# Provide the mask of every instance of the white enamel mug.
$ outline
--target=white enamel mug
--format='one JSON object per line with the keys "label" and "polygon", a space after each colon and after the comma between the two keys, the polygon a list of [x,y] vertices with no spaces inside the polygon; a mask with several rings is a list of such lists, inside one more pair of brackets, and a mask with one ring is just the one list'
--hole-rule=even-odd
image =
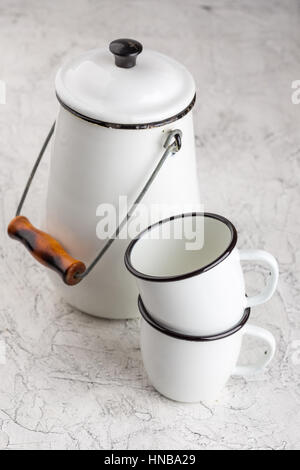
{"label": "white enamel mug", "polygon": [[[202,335],[216,334],[229,329],[239,322],[246,308],[261,304],[269,300],[275,291],[278,279],[278,266],[274,256],[262,250],[240,250],[236,249],[237,235],[235,227],[230,221],[219,215],[207,213],[182,214],[181,215],[166,219],[149,227],[130,242],[125,255],[125,263],[128,269],[136,278],[140,294],[146,309],[153,318],[164,326],[183,333]],[[240,260],[264,264],[270,269],[270,275],[264,291],[254,296],[246,297],[244,277]],[[190,236],[193,232],[192,225],[200,232],[202,244],[199,249],[190,249]],[[173,234],[180,234],[181,238],[176,238]],[[166,233],[171,236],[166,239]]]}
{"label": "white enamel mug", "polygon": [[[155,322],[147,312],[139,296],[139,308],[142,315],[141,332],[141,349],[144,366],[151,383],[158,392],[170,399],[181,402],[212,402],[216,400],[230,377],[234,375],[245,376],[254,375],[262,371],[270,362],[275,354],[276,344],[273,335],[265,329],[247,323],[250,313],[250,308],[246,309],[242,318],[239,323],[229,330],[218,335],[210,336],[190,336],[169,330]],[[237,364],[242,344],[242,340],[245,335],[252,336],[264,341],[267,345],[266,353],[256,365],[238,366]]]}

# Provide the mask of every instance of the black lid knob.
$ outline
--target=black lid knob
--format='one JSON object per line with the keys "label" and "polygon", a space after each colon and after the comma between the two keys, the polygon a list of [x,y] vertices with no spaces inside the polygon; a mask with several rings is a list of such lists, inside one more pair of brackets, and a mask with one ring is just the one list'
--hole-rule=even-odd
{"label": "black lid knob", "polygon": [[135,66],[137,57],[142,51],[143,47],[141,43],[135,40],[131,39],[127,39],[123,38],[124,39],[118,39],[111,42],[109,46],[109,50],[114,54],[115,58],[115,63],[118,67],[125,68],[130,68]]}

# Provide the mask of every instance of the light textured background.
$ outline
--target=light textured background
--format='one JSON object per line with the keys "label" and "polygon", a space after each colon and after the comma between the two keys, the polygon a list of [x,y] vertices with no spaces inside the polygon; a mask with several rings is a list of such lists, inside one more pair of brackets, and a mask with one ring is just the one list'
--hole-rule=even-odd
{"label": "light textured background", "polygon": [[[299,219],[300,107],[291,103],[291,81],[300,78],[300,2],[296,0],[213,0],[90,0],[0,0],[0,79],[7,83],[7,105],[0,105],[0,157],[1,225],[0,340],[6,344],[7,363],[0,366],[0,449],[136,449],[300,449],[300,366],[296,362],[300,336],[299,304],[300,300],[300,223]],[[123,36],[135,37],[145,45],[175,57],[189,68],[197,80],[198,100],[195,112],[199,178],[205,208],[228,216],[236,225],[240,234],[239,246],[267,249],[278,258],[281,272],[278,292],[268,304],[253,310],[253,322],[271,329],[279,343],[276,358],[268,371],[254,380],[232,379],[219,401],[212,406],[176,404],[158,395],[148,383],[141,363],[138,334],[138,321],[112,322],[90,318],[66,305],[54,292],[43,269],[22,248],[7,238],[4,228],[12,215],[34,159],[57,112],[53,83],[55,72],[62,61],[80,51],[108,44],[110,40]],[[45,190],[48,162],[44,161],[24,211],[35,221]],[[263,285],[263,269],[246,273],[249,292]],[[247,353],[253,360],[257,356],[249,344]]]}

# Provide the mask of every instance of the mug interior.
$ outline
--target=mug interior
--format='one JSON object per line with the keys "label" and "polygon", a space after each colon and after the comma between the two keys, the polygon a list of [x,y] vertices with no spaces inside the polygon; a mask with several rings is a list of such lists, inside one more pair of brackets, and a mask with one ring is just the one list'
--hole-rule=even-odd
{"label": "mug interior", "polygon": [[[236,230],[230,221],[218,215],[217,214],[190,214],[167,219],[150,227],[141,233],[139,237],[131,242],[126,253],[126,265],[134,275],[145,278],[169,279],[208,270],[227,256],[232,250],[236,243]],[[197,249],[192,248],[190,237],[196,227],[198,238],[202,242]],[[174,237],[174,234],[182,234],[180,239]],[[171,234],[171,238],[163,238],[167,234]]]}

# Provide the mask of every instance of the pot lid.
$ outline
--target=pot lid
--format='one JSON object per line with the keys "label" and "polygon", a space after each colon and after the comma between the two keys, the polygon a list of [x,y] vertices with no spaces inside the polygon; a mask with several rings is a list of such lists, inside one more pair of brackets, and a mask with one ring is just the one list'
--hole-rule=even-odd
{"label": "pot lid", "polygon": [[129,39],[119,39],[111,43],[108,49],[96,49],[86,52],[67,62],[58,71],[55,82],[57,95],[62,104],[83,118],[105,124],[162,124],[164,120],[174,120],[180,117],[192,107],[195,91],[195,84],[192,76],[184,66],[173,59],[160,53],[146,49],[137,41]]}

